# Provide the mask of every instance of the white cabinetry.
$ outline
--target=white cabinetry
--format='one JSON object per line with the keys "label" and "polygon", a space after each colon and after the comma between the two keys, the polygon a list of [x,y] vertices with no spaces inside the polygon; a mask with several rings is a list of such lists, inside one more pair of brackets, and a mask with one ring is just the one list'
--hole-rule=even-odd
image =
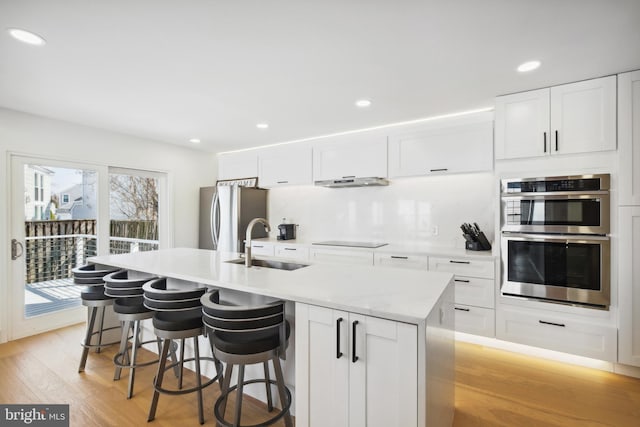
{"label": "white cabinetry", "polygon": [[616,328],[594,323],[565,313],[528,309],[521,307],[502,305],[497,313],[496,326],[496,335],[499,339],[573,354],[612,362],[616,360]]}
{"label": "white cabinetry", "polygon": [[350,177],[387,177],[387,139],[385,134],[368,132],[361,134],[353,134],[330,138],[313,146],[313,181],[345,178]]}
{"label": "white cabinetry", "polygon": [[389,177],[397,177],[416,176],[447,173],[455,173],[489,171],[493,169],[493,113],[484,113],[465,118],[463,123],[460,119],[443,122],[429,123],[411,131],[389,135]]}
{"label": "white cabinetry", "polygon": [[539,90],[497,97],[495,102],[496,122],[496,159],[504,159],[545,156],[556,154],[568,154],[612,150],[616,149],[616,75]]}
{"label": "white cabinetry", "polygon": [[293,259],[303,261],[307,261],[309,258],[309,248],[307,247],[295,245],[277,244],[275,246],[275,256],[277,257]]}
{"label": "white cabinetry", "polygon": [[258,173],[260,186],[266,188],[288,185],[312,185],[312,150],[310,146],[299,144],[287,144],[289,145],[267,148],[259,151],[258,156]]}
{"label": "white cabinetry", "polygon": [[417,326],[310,305],[296,303],[296,425],[302,427],[314,426],[351,427],[385,427],[394,426],[410,427],[418,425],[418,339]]}
{"label": "white cabinetry", "polygon": [[640,257],[640,206],[634,207],[619,207],[619,224],[621,232],[619,239],[619,294],[620,314],[619,337],[619,349],[618,362],[640,367],[640,265],[638,261]]}
{"label": "white cabinetry", "polygon": [[235,179],[257,177],[258,175],[258,164],[257,151],[254,150],[250,151],[220,154],[218,158],[218,179],[222,180],[229,179]]}
{"label": "white cabinetry", "polygon": [[619,205],[640,205],[640,71],[635,71],[618,75],[618,130],[619,152]]}
{"label": "white cabinetry", "polygon": [[376,252],[374,255],[374,265],[379,266],[405,268],[419,269],[428,270],[428,256],[424,255],[395,254],[393,253],[380,253]]}
{"label": "white cabinetry", "polygon": [[269,243],[260,242],[256,242],[252,241],[251,246],[252,256],[274,256],[274,245]]}
{"label": "white cabinetry", "polygon": [[495,336],[495,265],[493,260],[473,260],[457,258],[439,257],[429,257],[429,271],[454,272],[455,294],[455,327],[456,331],[491,337]]}
{"label": "white cabinetry", "polygon": [[313,262],[323,263],[348,264],[373,265],[374,261],[373,251],[365,250],[341,249],[337,249],[326,247],[311,247],[309,254],[309,260]]}

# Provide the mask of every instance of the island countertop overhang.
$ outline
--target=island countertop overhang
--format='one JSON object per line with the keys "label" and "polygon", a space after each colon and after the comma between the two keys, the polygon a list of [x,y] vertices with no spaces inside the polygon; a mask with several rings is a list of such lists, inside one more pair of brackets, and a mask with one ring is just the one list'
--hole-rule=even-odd
{"label": "island countertop overhang", "polygon": [[372,266],[317,264],[291,271],[260,267],[247,268],[242,264],[236,264],[225,262],[237,258],[240,254],[188,248],[175,248],[155,251],[92,257],[88,262],[153,274],[159,276],[199,283],[212,287],[251,293],[291,301],[321,306],[413,324],[422,324],[428,316],[453,278],[452,274],[446,273]]}

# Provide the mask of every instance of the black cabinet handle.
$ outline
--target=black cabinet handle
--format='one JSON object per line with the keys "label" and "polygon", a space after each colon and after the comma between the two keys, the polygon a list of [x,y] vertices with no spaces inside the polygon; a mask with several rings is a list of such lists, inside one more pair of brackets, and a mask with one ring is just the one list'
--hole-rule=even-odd
{"label": "black cabinet handle", "polygon": [[448,262],[452,263],[459,264],[470,264],[470,261],[460,261],[451,260]]}
{"label": "black cabinet handle", "polygon": [[540,324],[553,325],[551,326],[565,327],[566,325],[561,323],[557,323],[540,320],[539,321]]}
{"label": "black cabinet handle", "polygon": [[355,175],[351,175],[353,176],[345,176],[341,177],[344,179],[349,178],[355,178]]}
{"label": "black cabinet handle", "polygon": [[470,280],[456,279],[454,279],[455,282],[464,283],[470,283]]}
{"label": "black cabinet handle", "polygon": [[558,151],[558,130],[555,130],[555,151]]}
{"label": "black cabinet handle", "polygon": [[336,349],[337,347],[336,357],[337,359],[342,358],[343,354],[340,350],[340,342],[341,344],[340,335],[340,325],[343,320],[342,316],[336,320],[337,335],[337,344]]}
{"label": "black cabinet handle", "polygon": [[454,307],[454,309],[460,311],[468,312],[471,310],[468,308]]}
{"label": "black cabinet handle", "polygon": [[277,181],[277,184],[283,184],[288,183],[288,180],[284,180],[286,181]]}
{"label": "black cabinet handle", "polygon": [[285,247],[284,250],[290,251],[294,251],[297,249],[295,248],[291,248]]}
{"label": "black cabinet handle", "polygon": [[406,260],[409,258],[406,256],[396,256],[392,255],[391,257],[390,255],[390,258],[395,259],[402,259]]}
{"label": "black cabinet handle", "polygon": [[262,245],[252,245],[252,248],[264,248],[264,246]]}
{"label": "black cabinet handle", "polygon": [[446,171],[449,169],[447,168],[438,168],[436,169],[430,169],[430,172],[439,172]]}
{"label": "black cabinet handle", "polygon": [[352,363],[356,363],[359,358],[356,354],[356,338],[357,324],[359,323],[357,320],[352,322]]}
{"label": "black cabinet handle", "polygon": [[546,154],[547,150],[547,132],[545,131],[546,132],[543,132],[544,147],[544,151]]}

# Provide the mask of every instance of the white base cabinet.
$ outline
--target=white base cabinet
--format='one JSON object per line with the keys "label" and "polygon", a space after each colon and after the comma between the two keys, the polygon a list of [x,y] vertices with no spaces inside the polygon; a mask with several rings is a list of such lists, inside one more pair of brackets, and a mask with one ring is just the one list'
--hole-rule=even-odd
{"label": "white base cabinet", "polygon": [[304,304],[296,304],[296,389],[297,395],[296,426],[402,427],[417,426],[418,407],[417,326]]}
{"label": "white base cabinet", "polygon": [[619,161],[619,205],[640,205],[640,71],[635,71],[618,75],[618,129]]}
{"label": "white base cabinet", "polygon": [[311,247],[309,253],[309,260],[312,262],[324,263],[343,264],[374,265],[374,255],[373,251],[362,250],[339,249],[335,249],[327,247]]}
{"label": "white base cabinet", "polygon": [[640,257],[640,206],[635,207],[619,207],[619,221],[621,233],[619,239],[619,296],[620,314],[619,337],[619,348],[618,361],[621,363],[640,367],[640,265],[638,261]]}
{"label": "white base cabinet", "polygon": [[600,324],[592,323],[565,313],[537,310],[532,310],[517,306],[509,306],[503,305],[496,311],[496,337],[503,340],[592,358],[612,362],[616,362],[617,345],[616,347],[617,333],[616,328]]}

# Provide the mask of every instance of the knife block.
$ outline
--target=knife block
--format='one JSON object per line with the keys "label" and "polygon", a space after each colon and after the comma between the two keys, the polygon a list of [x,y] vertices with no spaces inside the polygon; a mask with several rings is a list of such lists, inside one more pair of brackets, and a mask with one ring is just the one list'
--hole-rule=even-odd
{"label": "knife block", "polygon": [[[478,241],[469,241],[469,238],[465,243],[465,249],[474,251],[478,251],[491,250],[492,248],[490,243],[486,237],[483,232],[480,232],[477,237]],[[472,239],[470,235],[464,235],[469,237]]]}

